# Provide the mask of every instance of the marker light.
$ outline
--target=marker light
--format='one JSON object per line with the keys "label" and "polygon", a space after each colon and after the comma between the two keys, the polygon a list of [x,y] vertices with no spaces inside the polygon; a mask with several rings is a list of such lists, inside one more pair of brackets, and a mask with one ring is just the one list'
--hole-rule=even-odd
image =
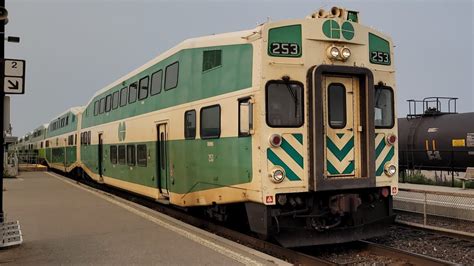
{"label": "marker light", "polygon": [[394,145],[397,139],[396,135],[392,134],[388,134],[390,135],[387,135],[386,140],[386,142],[390,145]]}
{"label": "marker light", "polygon": [[385,174],[389,177],[391,177],[395,174],[397,169],[396,166],[395,166],[391,164],[387,163],[384,168],[384,170]]}
{"label": "marker light", "polygon": [[327,51],[327,54],[330,59],[337,59],[339,56],[340,52],[338,48],[334,46],[330,46]]}
{"label": "marker light", "polygon": [[280,169],[275,169],[277,170],[274,170],[271,176],[272,177],[271,180],[275,183],[280,183],[284,180],[285,176],[284,171]]}
{"label": "marker light", "polygon": [[280,135],[278,134],[274,134],[270,136],[269,141],[271,146],[275,147],[279,147],[281,145],[282,141],[282,139]]}
{"label": "marker light", "polygon": [[342,49],[341,54],[343,60],[347,60],[351,55],[351,52],[349,48],[346,47]]}
{"label": "marker light", "polygon": [[386,198],[387,196],[388,198],[389,193],[389,189],[385,187],[383,188],[382,188],[381,192],[382,196]]}

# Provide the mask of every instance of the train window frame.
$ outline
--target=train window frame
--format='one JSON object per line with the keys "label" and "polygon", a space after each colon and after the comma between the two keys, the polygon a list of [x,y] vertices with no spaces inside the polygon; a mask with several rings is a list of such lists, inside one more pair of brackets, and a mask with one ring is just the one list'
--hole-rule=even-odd
{"label": "train window frame", "polygon": [[[165,69],[164,90],[166,91],[171,90],[177,87],[179,82],[179,61],[175,61],[175,62],[168,65],[167,66]],[[169,75],[173,74],[171,73],[168,74],[168,70],[175,66],[177,67],[176,74],[172,76],[175,77],[175,82],[171,84],[170,83],[170,87],[168,87],[168,83]]]}
{"label": "train window frame", "polygon": [[[379,84],[374,86],[374,125],[376,129],[391,129],[394,127],[395,123],[395,101],[394,97],[395,97],[393,88],[389,86]],[[391,124],[386,126],[379,126],[375,125],[375,112],[376,104],[375,100],[376,92],[378,89],[382,89],[387,90],[390,92],[391,100],[391,115],[390,120],[391,118]]]}
{"label": "train window frame", "polygon": [[[200,108],[200,135],[201,139],[216,139],[220,138],[221,132],[221,123],[222,113],[221,106],[219,104],[213,105],[212,105]],[[218,133],[217,135],[213,134],[213,135],[204,134],[203,130],[207,129],[204,127],[203,126],[203,122],[207,121],[203,117],[203,112],[208,109],[212,109],[217,107],[218,109]]]}
{"label": "train window frame", "polygon": [[[250,97],[239,98],[238,101],[238,136],[241,137],[246,137],[251,136],[251,132],[253,131],[253,103],[251,95]],[[242,116],[242,107],[244,103],[247,103],[249,107],[248,110],[248,128],[248,132],[243,132],[242,125],[241,125],[243,117]]]}
{"label": "train window frame", "polygon": [[128,87],[125,87],[120,90],[120,107],[126,106],[128,101]]}
{"label": "train window frame", "polygon": [[[138,86],[137,82],[134,82],[130,84],[128,88],[128,104],[131,104],[136,102],[138,97]],[[135,93],[134,91],[134,96],[133,100],[131,97],[132,95],[131,91],[133,86]]]}
{"label": "train window frame", "polygon": [[105,102],[105,112],[110,112],[112,105],[112,95],[110,94],[106,96],[105,99],[106,99]]}
{"label": "train window frame", "polygon": [[[122,165],[126,165],[127,162],[126,157],[126,145],[118,145],[117,151],[118,157],[117,156],[118,162],[118,164]],[[121,155],[123,155],[123,158],[121,158]]]}
{"label": "train window frame", "polygon": [[137,144],[136,147],[136,162],[137,166],[144,167],[148,166],[147,165],[148,158],[147,153],[147,145],[145,144]]}
{"label": "train window frame", "polygon": [[[346,127],[347,123],[347,96],[346,98],[347,90],[343,83],[334,82],[329,84],[326,89],[327,89],[327,102],[328,108],[327,106],[328,118],[328,125],[333,129],[342,129]],[[342,110],[344,121],[343,119],[343,124],[339,125],[341,126],[336,126],[331,123],[331,114],[334,112],[331,112],[331,89],[329,89],[333,86],[339,86],[343,88],[343,112]]]}
{"label": "train window frame", "polygon": [[[191,109],[193,110],[187,110],[184,114],[184,135],[186,140],[192,140],[196,138],[197,120],[197,114],[195,109]],[[191,128],[193,127],[188,127],[187,121],[188,122],[187,117],[188,119],[188,114],[194,114],[194,128],[193,132],[188,131],[193,129]],[[189,134],[190,133],[192,134]]]}
{"label": "train window frame", "polygon": [[[138,100],[143,100],[147,98],[149,93],[149,76],[145,76],[139,80],[138,91]],[[142,81],[143,83],[146,79],[146,87],[145,90],[142,86]],[[141,93],[144,92],[144,94]]]}
{"label": "train window frame", "polygon": [[112,109],[114,110],[118,108],[120,103],[120,93],[119,91],[115,91],[112,95],[113,95],[112,98]]}
{"label": "train window frame", "polygon": [[101,98],[100,100],[99,107],[99,114],[101,114],[105,112],[105,98]]}
{"label": "train window frame", "polygon": [[[150,95],[153,96],[161,93],[162,89],[163,79],[163,70],[161,69],[155,72],[151,75],[150,86]],[[157,85],[158,90],[156,91],[152,89],[154,89],[155,79],[154,80],[155,75],[158,75],[159,73],[159,84]]]}
{"label": "train window frame", "polygon": [[[305,113],[304,109],[305,97],[304,98],[305,89],[304,84],[298,81],[293,81],[275,80],[271,80],[266,83],[265,90],[265,111],[266,123],[269,127],[274,128],[299,128],[303,126],[305,122]],[[301,122],[297,124],[291,125],[278,124],[278,125],[273,124],[269,119],[269,90],[271,85],[273,85],[274,84],[283,84],[292,85],[292,84],[300,86],[301,90],[301,100],[299,101],[301,105],[300,109],[301,113]]]}
{"label": "train window frame", "polygon": [[136,146],[132,144],[133,145],[126,145],[126,161],[128,166],[135,166],[136,164]]}
{"label": "train window frame", "polygon": [[109,149],[110,149],[110,160],[111,164],[116,165],[118,162],[118,149],[116,145],[111,145]]}
{"label": "train window frame", "polygon": [[94,104],[94,116],[97,116],[99,113],[99,101],[95,101]]}

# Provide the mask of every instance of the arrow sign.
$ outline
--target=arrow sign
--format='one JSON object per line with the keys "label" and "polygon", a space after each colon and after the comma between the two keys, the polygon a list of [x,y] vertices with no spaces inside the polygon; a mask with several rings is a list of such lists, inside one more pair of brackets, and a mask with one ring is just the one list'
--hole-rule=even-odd
{"label": "arrow sign", "polygon": [[4,84],[4,92],[7,94],[23,94],[24,92],[23,82],[23,78],[19,77],[5,77]]}
{"label": "arrow sign", "polygon": [[18,90],[19,86],[19,82],[17,79],[14,84],[12,81],[13,80],[8,80],[8,82],[10,86],[8,86],[8,89],[13,90]]}

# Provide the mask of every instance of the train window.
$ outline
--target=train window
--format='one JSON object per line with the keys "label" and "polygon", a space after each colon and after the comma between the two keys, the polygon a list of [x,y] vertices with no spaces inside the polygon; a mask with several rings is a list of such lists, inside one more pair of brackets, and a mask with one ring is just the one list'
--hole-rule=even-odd
{"label": "train window", "polygon": [[88,140],[87,144],[90,145],[91,143],[91,131],[88,131],[87,136],[87,142]]}
{"label": "train window", "polygon": [[112,104],[112,94],[111,96],[110,94],[106,96],[106,98],[105,111],[108,112],[111,110]]}
{"label": "train window", "polygon": [[[72,118],[71,121],[73,124],[75,121],[75,115],[72,115],[71,118]],[[87,112],[87,109],[86,110]]]}
{"label": "train window", "polygon": [[158,71],[152,74],[151,81],[151,86],[150,95],[152,95],[152,96],[160,93],[161,92],[162,84],[162,75],[163,71],[161,70]]}
{"label": "train window", "polygon": [[62,118],[61,121],[61,128],[65,126],[65,118]]}
{"label": "train window", "polygon": [[122,88],[120,92],[120,105],[121,107],[126,105],[127,103],[127,92],[128,92],[126,87],[124,88]]}
{"label": "train window", "polygon": [[45,145],[47,149],[50,145],[48,144],[50,143],[48,139],[45,144]]}
{"label": "train window", "polygon": [[333,83],[328,86],[328,118],[329,124],[331,128],[344,128],[346,125],[346,90],[343,84],[337,83]]}
{"label": "train window", "polygon": [[120,145],[119,147],[118,145],[118,163],[122,165],[124,165],[126,162],[126,154],[125,147],[124,145]]}
{"label": "train window", "polygon": [[101,98],[103,99],[100,99],[99,110],[99,114],[100,114],[104,113],[105,109],[105,98]]}
{"label": "train window", "polygon": [[113,145],[111,146],[110,147],[110,160],[112,164],[117,164],[117,154],[118,156],[117,151],[117,146]]}
{"label": "train window", "polygon": [[272,127],[299,127],[303,125],[304,118],[303,115],[303,87],[302,83],[278,81],[270,81],[266,87],[266,116],[267,124]]}
{"label": "train window", "polygon": [[195,139],[196,133],[196,111],[194,110],[190,110],[185,112],[185,118],[184,116],[185,126],[185,130],[184,135],[185,133],[185,139]]}
{"label": "train window", "polygon": [[65,125],[67,126],[68,125],[69,117],[70,116],[67,116],[65,122],[66,120]]}
{"label": "train window", "polygon": [[203,72],[217,67],[221,66],[222,62],[222,50],[211,50],[209,51],[203,51],[203,61],[202,70]]}
{"label": "train window", "polygon": [[141,79],[140,78],[139,84],[138,99],[141,100],[142,100],[148,97],[148,91],[149,77],[147,76]]}
{"label": "train window", "polygon": [[375,97],[374,101],[375,109],[374,113],[375,119],[374,123],[376,128],[392,128],[394,125],[394,94],[392,88],[386,86],[376,85],[375,88]]}
{"label": "train window", "polygon": [[165,70],[165,84],[164,88],[165,90],[169,90],[177,87],[179,74],[179,62],[174,62],[174,63],[167,66]]}
{"label": "train window", "polygon": [[221,110],[220,105],[215,105],[213,106],[205,107],[201,109],[200,114],[200,134],[202,139],[219,138],[221,131],[220,126]]}
{"label": "train window", "polygon": [[137,145],[137,165],[140,166],[146,167],[147,165],[147,148],[145,144],[140,144],[142,145]]}
{"label": "train window", "polygon": [[137,98],[137,82],[133,82],[135,83],[130,84],[129,89],[129,94],[128,103],[132,103],[136,102]]}
{"label": "train window", "polygon": [[127,145],[127,163],[129,166],[133,166],[137,163],[136,162],[135,145]]}
{"label": "train window", "polygon": [[112,99],[112,109],[114,109],[118,108],[119,104],[119,91],[115,91],[113,94]]}

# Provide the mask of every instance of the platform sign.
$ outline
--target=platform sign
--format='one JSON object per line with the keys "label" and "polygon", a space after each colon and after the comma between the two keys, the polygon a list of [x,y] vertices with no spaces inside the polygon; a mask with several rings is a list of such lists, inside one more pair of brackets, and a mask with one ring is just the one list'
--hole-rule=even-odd
{"label": "platform sign", "polygon": [[26,61],[18,59],[5,59],[4,62],[5,75],[4,76],[4,94],[24,94],[24,81],[25,75]]}

